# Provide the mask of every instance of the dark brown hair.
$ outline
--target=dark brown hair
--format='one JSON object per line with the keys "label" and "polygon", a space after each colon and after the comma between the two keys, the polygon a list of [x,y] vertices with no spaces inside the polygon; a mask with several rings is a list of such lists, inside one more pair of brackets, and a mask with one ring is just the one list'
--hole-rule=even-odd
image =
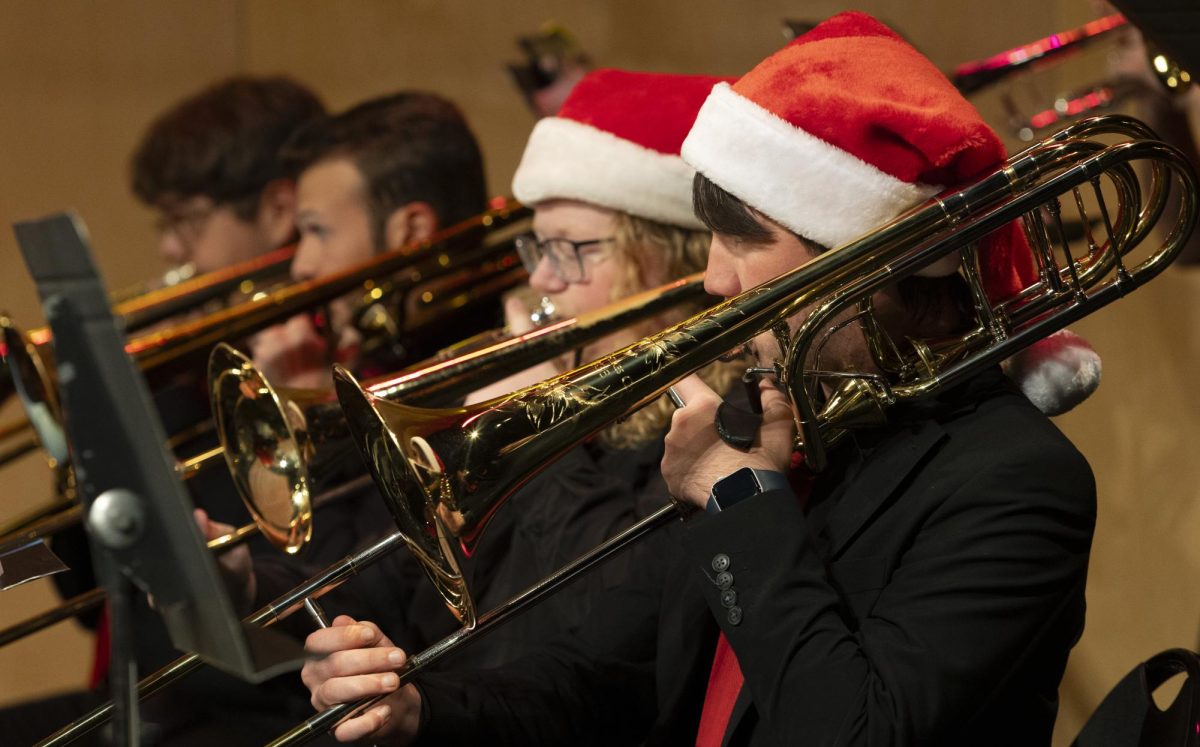
{"label": "dark brown hair", "polygon": [[[745,203],[697,171],[693,183],[693,204],[696,215],[712,232],[751,242],[764,242],[770,239],[771,232]],[[899,281],[896,286],[900,301],[918,323],[936,319],[970,319],[972,303],[967,283],[958,273],[944,277],[930,277],[910,276]],[[830,249],[803,237],[793,234],[819,254]]]}
{"label": "dark brown hair", "polygon": [[239,76],[220,81],[170,108],[151,124],[131,158],[132,191],[148,205],[160,205],[166,200],[205,195],[217,203],[231,205],[239,217],[249,221],[256,214],[262,189],[271,181],[289,176],[280,158],[280,148],[298,128],[324,114],[323,104],[308,88],[288,78]]}
{"label": "dark brown hair", "polygon": [[321,160],[336,157],[348,157],[364,177],[376,246],[382,250],[387,217],[404,205],[419,200],[430,204],[442,226],[452,225],[484,211],[487,200],[482,157],[477,142],[460,111],[453,103],[432,93],[408,91],[364,102],[338,115],[314,122],[296,134],[283,151],[289,167],[297,174]]}

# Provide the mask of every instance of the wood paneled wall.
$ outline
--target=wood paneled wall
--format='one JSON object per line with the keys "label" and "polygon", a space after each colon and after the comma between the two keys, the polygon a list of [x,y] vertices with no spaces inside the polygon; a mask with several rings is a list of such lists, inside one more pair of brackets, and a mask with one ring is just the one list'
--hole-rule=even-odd
{"label": "wood paneled wall", "polygon": [[[129,194],[126,161],[144,126],[155,113],[212,80],[235,72],[288,73],[314,87],[334,110],[404,87],[438,91],[460,103],[483,145],[492,192],[505,193],[532,121],[501,65],[516,56],[512,38],[552,18],[572,29],[602,66],[740,75],[782,42],[778,21],[785,16],[819,19],[846,7],[830,0],[734,2],[727,0],[529,0],[519,3],[486,3],[463,0],[174,0],[146,3],[135,0],[0,0],[0,226],[0,306],[32,326],[41,316],[7,224],[70,206],[88,222],[101,265],[114,287],[144,279],[158,270],[149,215]],[[1200,594],[1190,582],[1200,565],[1194,537],[1200,536],[1200,461],[1191,457],[1200,432],[1190,380],[1200,357],[1200,333],[1187,325],[1199,316],[1197,274],[1177,270],[1104,315],[1079,325],[1105,357],[1105,382],[1095,399],[1059,423],[1091,460],[1101,487],[1101,512],[1089,590],[1089,625],[1065,676],[1058,742],[1065,744],[1103,694],[1137,661],[1167,646],[1197,646]],[[864,0],[854,5],[894,24],[944,69],[1085,21],[1094,12],[1084,0],[1016,0],[1003,6],[976,0]],[[90,639],[66,624],[0,652],[0,704],[82,685],[90,658]],[[34,504],[46,494],[44,472],[33,457],[4,471],[0,487],[0,517]],[[47,582],[0,594],[0,627],[52,602]],[[1095,60],[1056,74],[1063,78],[1094,74]],[[994,95],[978,102],[985,115],[1000,121]],[[11,406],[0,412],[3,420],[17,413]]]}

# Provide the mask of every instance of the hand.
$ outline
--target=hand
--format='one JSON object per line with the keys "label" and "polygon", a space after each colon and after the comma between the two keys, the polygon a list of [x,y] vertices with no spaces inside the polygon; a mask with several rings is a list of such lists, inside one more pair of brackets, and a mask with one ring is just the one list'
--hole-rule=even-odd
{"label": "hand", "polygon": [[248,342],[254,364],[273,386],[314,388],[330,386],[332,358],[325,339],[318,333],[308,315],[292,316],[287,322],[270,327],[252,336]]}
{"label": "hand", "polygon": [[[467,396],[465,404],[472,404],[508,394],[558,375],[562,370],[552,361],[545,361],[487,386]],[[507,297],[504,303],[506,326],[512,336],[524,334],[534,329],[529,308],[515,294]]]}
{"label": "hand", "polygon": [[767,379],[759,381],[763,410],[762,424],[753,445],[746,453],[728,445],[719,437],[715,425],[717,409],[722,400],[697,376],[693,375],[675,384],[675,389],[686,404],[674,412],[670,429],[665,439],[665,451],[661,466],[662,473],[672,496],[679,501],[703,508],[715,482],[744,467],[786,472],[790,465],[795,429],[792,407],[786,396]]}
{"label": "hand", "polygon": [[[241,544],[218,553],[216,557],[219,569],[235,605],[241,614],[248,614],[253,606],[257,590],[252,558],[248,546]],[[228,524],[213,521],[203,509],[194,509],[193,517],[205,540],[209,541],[233,532],[237,528]]]}
{"label": "hand", "polygon": [[356,717],[343,721],[332,732],[339,742],[362,740],[378,743],[386,740],[389,744],[406,745],[413,739],[419,727],[421,704],[419,692],[411,683],[401,688],[395,671],[405,665],[406,655],[389,640],[374,623],[358,622],[344,614],[334,620],[331,627],[315,631],[306,639],[306,650],[323,658],[306,661],[300,677],[310,691],[312,706],[321,712],[334,705],[380,695],[387,697]]}

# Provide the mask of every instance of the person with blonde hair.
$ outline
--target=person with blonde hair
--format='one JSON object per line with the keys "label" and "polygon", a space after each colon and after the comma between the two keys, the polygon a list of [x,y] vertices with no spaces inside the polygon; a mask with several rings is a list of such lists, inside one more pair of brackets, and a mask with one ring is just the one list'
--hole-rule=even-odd
{"label": "person with blonde hair", "polygon": [[[533,231],[515,241],[530,275],[529,292],[514,295],[505,305],[509,331],[520,334],[532,328],[528,298],[544,297],[542,306],[562,319],[589,312],[630,295],[704,269],[710,236],[691,211],[691,182],[694,172],[682,162],[678,150],[699,106],[717,78],[601,70],[589,74],[572,93],[559,114],[536,124],[513,180],[514,195],[534,209]],[[657,471],[672,407],[665,397],[571,451],[514,494],[490,522],[470,556],[458,558],[478,610],[492,608],[669,500]],[[355,618],[372,619],[412,649],[426,647],[454,630],[455,621],[412,557],[398,552],[330,596],[323,602],[330,613],[347,613],[335,625]],[[620,564],[581,583],[450,662],[448,666],[491,666],[505,663],[546,638],[578,629],[589,613],[592,599],[612,582]],[[646,320],[476,391],[468,399],[476,402],[502,396],[609,353],[696,312],[698,303]],[[264,601],[302,579],[297,566],[255,561],[259,600]],[[736,364],[717,364],[703,374],[713,387],[723,391],[740,371]]]}
{"label": "person with blonde hair", "polygon": [[[719,393],[692,376],[675,384],[683,405],[673,414],[660,469],[672,496],[691,510],[685,519],[636,547],[619,586],[591,600],[591,617],[576,636],[556,638],[507,666],[485,671],[422,673],[402,687],[397,675],[408,655],[372,624],[350,622],[311,634],[307,647],[325,658],[306,663],[303,675],[317,710],[375,695],[385,697],[333,730],[339,741],[364,738],[376,744],[559,744],[728,745],[1049,745],[1060,682],[1070,648],[1082,631],[1088,558],[1095,521],[1095,483],[1085,459],[997,365],[940,390],[934,397],[889,408],[881,422],[857,424],[828,449],[825,468],[815,475],[795,454],[796,405],[768,378],[760,382],[762,421],[749,448],[735,448],[718,432]],[[680,152],[696,170],[695,210],[713,233],[705,279],[709,292],[734,298],[861,237],[944,191],[968,186],[1005,163],[1003,143],[933,64],[884,25],[862,13],[842,13],[816,26],[730,85],[714,85]],[[935,262],[873,294],[874,321],[897,345],[971,327],[973,309],[958,302],[964,281],[955,262]],[[826,342],[800,372],[816,388],[846,377],[896,377],[864,337],[862,316],[833,322]],[[990,300],[1009,299],[1037,277],[1020,233],[1004,226],[979,240],[980,275]],[[808,319],[813,308],[801,307],[777,328],[750,341],[760,367],[780,359],[779,338]],[[1060,377],[1074,378],[1065,361],[1044,359]]]}

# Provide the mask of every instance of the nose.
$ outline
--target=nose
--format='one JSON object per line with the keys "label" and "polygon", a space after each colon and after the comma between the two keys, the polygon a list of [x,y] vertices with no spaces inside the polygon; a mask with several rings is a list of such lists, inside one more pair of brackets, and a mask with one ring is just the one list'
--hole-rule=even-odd
{"label": "nose", "polygon": [[290,274],[293,280],[302,281],[318,277],[320,249],[311,239],[302,235],[298,243],[290,268]]}
{"label": "nose", "polygon": [[182,264],[188,261],[188,250],[184,243],[179,237],[176,231],[168,229],[160,232],[158,244],[159,254],[169,263],[176,265]]}
{"label": "nose", "polygon": [[742,289],[726,240],[714,234],[711,242],[704,282],[705,291],[712,295],[726,298],[739,294]]}
{"label": "nose", "polygon": [[535,290],[543,294],[553,294],[565,291],[568,285],[554,269],[548,257],[542,257],[530,277],[530,286]]}

